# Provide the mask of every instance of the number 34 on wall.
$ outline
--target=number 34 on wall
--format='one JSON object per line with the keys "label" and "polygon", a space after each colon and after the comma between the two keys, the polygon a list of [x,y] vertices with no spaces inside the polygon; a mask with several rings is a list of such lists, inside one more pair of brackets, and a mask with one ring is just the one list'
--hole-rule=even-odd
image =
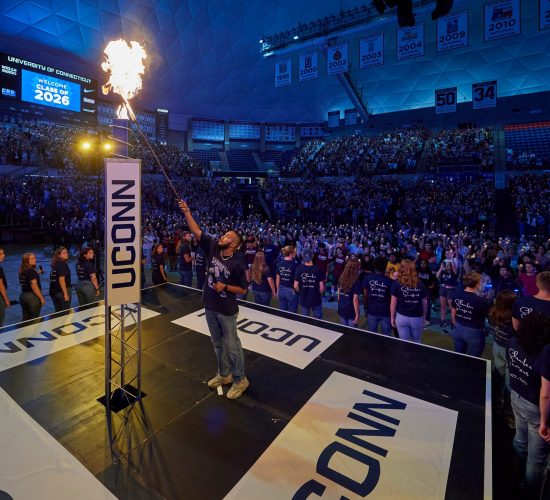
{"label": "number 34 on wall", "polygon": [[497,95],[497,81],[489,81],[481,83],[474,83],[472,86],[472,97],[473,109],[483,109],[487,108],[496,107]]}

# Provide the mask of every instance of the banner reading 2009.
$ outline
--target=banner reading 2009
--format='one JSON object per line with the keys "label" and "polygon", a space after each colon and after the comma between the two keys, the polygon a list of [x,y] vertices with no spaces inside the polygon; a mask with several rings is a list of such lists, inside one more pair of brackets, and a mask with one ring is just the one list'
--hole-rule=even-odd
{"label": "banner reading 2009", "polygon": [[450,50],[468,46],[468,11],[464,11],[452,14],[439,18],[437,21],[437,48],[438,52]]}
{"label": "banner reading 2009", "polygon": [[521,23],[520,0],[501,0],[501,1],[490,3],[485,5],[485,42],[521,34]]}
{"label": "banner reading 2009", "polygon": [[348,42],[327,48],[327,75],[333,75],[346,72],[348,71],[348,65],[349,61],[348,56]]}
{"label": "banner reading 2009", "polygon": [[424,55],[424,23],[419,23],[413,27],[399,28],[397,31],[397,60],[399,61],[422,56]]}

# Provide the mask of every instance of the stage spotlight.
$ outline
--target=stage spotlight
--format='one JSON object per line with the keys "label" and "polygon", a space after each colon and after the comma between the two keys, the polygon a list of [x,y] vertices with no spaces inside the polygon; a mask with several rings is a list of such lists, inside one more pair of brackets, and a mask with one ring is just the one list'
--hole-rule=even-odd
{"label": "stage spotlight", "polygon": [[399,27],[410,27],[415,26],[415,18],[413,12],[412,0],[400,0],[397,4],[397,18]]}
{"label": "stage spotlight", "polygon": [[431,15],[432,20],[436,20],[441,17],[449,14],[453,6],[453,0],[436,0],[436,7]]}
{"label": "stage spotlight", "polygon": [[103,144],[103,147],[104,151],[108,152],[109,151],[113,148],[112,147],[111,143],[107,142]]}
{"label": "stage spotlight", "polygon": [[91,143],[87,141],[82,142],[82,146],[81,144],[83,150],[89,150],[91,147]]}
{"label": "stage spotlight", "polygon": [[373,5],[379,13],[379,14],[383,14],[384,13],[386,9],[386,4],[385,6],[384,0],[373,0],[372,5],[373,3]]}

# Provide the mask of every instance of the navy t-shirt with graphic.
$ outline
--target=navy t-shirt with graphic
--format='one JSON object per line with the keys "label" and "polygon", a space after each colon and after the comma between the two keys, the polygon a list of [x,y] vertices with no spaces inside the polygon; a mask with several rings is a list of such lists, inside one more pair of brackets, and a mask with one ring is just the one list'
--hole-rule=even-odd
{"label": "navy t-shirt with graphic", "polygon": [[22,290],[22,292],[27,293],[34,293],[31,286],[31,281],[36,280],[38,288],[41,290],[41,283],[40,278],[38,272],[33,268],[32,268],[21,271],[19,274],[19,280]]}
{"label": "navy t-shirt with graphic", "polygon": [[394,280],[391,289],[391,295],[397,297],[397,303],[396,312],[404,316],[411,317],[423,317],[423,301],[427,296],[427,292],[423,283],[419,281],[416,287],[412,288],[401,284],[396,280]]}
{"label": "navy t-shirt with graphic", "polygon": [[456,292],[452,302],[452,306],[456,311],[456,321],[460,324],[467,327],[478,329],[482,329],[490,307],[490,303],[473,292],[468,292],[464,290],[460,290]]}
{"label": "navy t-shirt with graphic", "polygon": [[86,260],[88,259],[82,261],[78,261],[76,265],[76,273],[79,281],[91,281],[91,275],[96,273],[96,269],[94,264],[92,260]]}
{"label": "navy t-shirt with graphic", "polygon": [[251,284],[254,291],[263,292],[267,292],[271,293],[271,288],[268,281],[268,277],[272,277],[270,273],[269,268],[267,268],[265,273],[262,274],[260,281],[260,283],[255,282],[257,281],[252,280]]}
{"label": "navy t-shirt with graphic", "polygon": [[322,300],[320,289],[320,282],[325,279],[323,272],[315,265],[306,266],[305,264],[300,264],[296,270],[295,275],[295,281],[298,281],[299,285],[299,304],[305,307],[314,307],[322,304]]}
{"label": "navy t-shirt with graphic", "polygon": [[456,286],[457,280],[457,275],[453,272],[449,272],[445,270],[443,270],[440,274],[440,284],[445,287],[452,287]]}
{"label": "navy t-shirt with graphic", "polygon": [[497,324],[490,324],[490,330],[494,337],[495,342],[500,346],[507,347],[511,338],[515,336],[511,320],[501,325]]}
{"label": "navy t-shirt with graphic", "polygon": [[377,317],[390,317],[390,307],[391,295],[390,291],[394,281],[384,274],[378,273],[366,275],[363,282],[363,289],[365,289],[367,293],[367,297],[366,314]]}
{"label": "navy t-shirt with graphic", "polygon": [[538,357],[535,363],[535,368],[536,372],[546,379],[550,381],[550,344],[547,344]]}
{"label": "navy t-shirt with graphic", "polygon": [[289,288],[293,288],[295,276],[295,272],[298,266],[297,261],[293,260],[283,260],[279,261],[276,265],[276,271],[280,278],[279,282],[279,286],[284,286]]}
{"label": "navy t-shirt with graphic", "polygon": [[[202,231],[199,244],[206,256],[207,269],[212,269],[216,282],[223,283],[245,289],[247,288],[246,275],[246,262],[241,254],[236,253],[229,257],[223,257],[217,243],[208,235]],[[233,293],[225,291],[218,293],[214,288],[214,278],[210,272],[208,272],[208,278],[205,283],[202,297],[205,307],[223,315],[233,315],[238,313],[238,307],[236,295]]]}
{"label": "navy t-shirt with graphic", "polygon": [[362,284],[361,280],[357,280],[352,287],[350,291],[344,292],[340,287],[339,291],[338,310],[338,315],[348,320],[356,318],[355,311],[353,301],[355,295],[360,295],[362,291]]}
{"label": "navy t-shirt with graphic", "polygon": [[537,298],[533,296],[525,296],[523,297],[519,297],[515,302],[512,311],[513,318],[520,320],[524,318],[533,312],[538,312],[550,318],[550,301]]}
{"label": "navy t-shirt with graphic", "polygon": [[192,260],[186,263],[185,256],[191,257],[191,250],[190,245],[186,243],[182,243],[180,247],[179,256],[178,255],[179,264],[178,262],[179,271],[183,272],[187,272],[192,271],[192,267],[193,263]]}
{"label": "navy t-shirt with graphic", "polygon": [[538,355],[530,355],[524,352],[519,345],[516,337],[513,337],[509,342],[506,352],[510,378],[510,388],[521,396],[521,397],[538,406],[541,386],[541,379],[540,375],[535,369],[535,365],[540,354]]}
{"label": "navy t-shirt with graphic", "polygon": [[65,283],[68,291],[70,290],[71,284],[71,273],[69,267],[66,262],[62,261],[57,261],[52,267],[50,275],[50,289],[49,293],[52,296],[63,292],[59,284],[59,278],[63,276],[65,279]]}

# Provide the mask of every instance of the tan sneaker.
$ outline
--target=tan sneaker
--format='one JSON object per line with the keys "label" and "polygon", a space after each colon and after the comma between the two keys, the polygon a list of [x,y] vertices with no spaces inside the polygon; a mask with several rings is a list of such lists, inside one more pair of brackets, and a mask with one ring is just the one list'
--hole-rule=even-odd
{"label": "tan sneaker", "polygon": [[213,378],[209,380],[207,384],[209,388],[213,389],[218,387],[218,386],[230,384],[233,380],[232,374],[231,373],[226,376],[222,376],[218,374]]}
{"label": "tan sneaker", "polygon": [[249,386],[249,380],[245,377],[238,382],[234,382],[227,394],[227,398],[233,400],[239,398],[243,393]]}

